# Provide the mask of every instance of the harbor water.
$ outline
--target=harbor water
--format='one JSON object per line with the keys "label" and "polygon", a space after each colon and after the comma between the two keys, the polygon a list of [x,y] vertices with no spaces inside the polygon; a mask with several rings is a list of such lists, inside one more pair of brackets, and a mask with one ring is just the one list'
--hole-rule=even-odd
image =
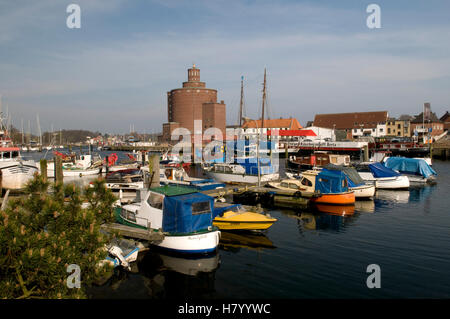
{"label": "harbor water", "polygon": [[[353,215],[341,216],[338,210],[333,213],[292,210],[269,210],[270,214],[279,220],[264,234],[247,234],[223,232],[219,249],[215,255],[194,259],[164,254],[151,250],[141,256],[130,272],[119,270],[102,286],[95,286],[88,289],[89,297],[105,299],[118,298],[142,299],[201,298],[207,299],[236,298],[268,298],[272,299],[323,298],[450,298],[450,292],[450,175],[450,163],[434,160],[433,167],[438,174],[436,185],[413,188],[407,191],[378,191],[373,201],[357,201]],[[372,264],[379,265],[381,272],[381,288],[369,289],[366,282],[369,275],[366,268]]]}

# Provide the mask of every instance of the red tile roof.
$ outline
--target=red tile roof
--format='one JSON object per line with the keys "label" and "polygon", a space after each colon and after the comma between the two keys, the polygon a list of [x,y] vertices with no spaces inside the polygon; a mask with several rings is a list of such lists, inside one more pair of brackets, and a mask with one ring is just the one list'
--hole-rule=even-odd
{"label": "red tile roof", "polygon": [[345,113],[323,114],[316,114],[314,121],[314,126],[327,128],[346,129],[360,128],[362,124],[364,128],[376,128],[377,124],[386,122],[388,118],[388,111],[379,111],[377,112],[365,112]]}

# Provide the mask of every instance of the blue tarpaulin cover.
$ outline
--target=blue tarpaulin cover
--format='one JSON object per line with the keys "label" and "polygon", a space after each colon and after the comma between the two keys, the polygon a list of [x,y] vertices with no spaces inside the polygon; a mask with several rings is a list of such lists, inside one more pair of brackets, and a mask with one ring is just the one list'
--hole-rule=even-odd
{"label": "blue tarpaulin cover", "polygon": [[392,177],[398,176],[402,175],[398,173],[389,168],[384,166],[380,163],[376,162],[377,163],[372,163],[368,165],[374,177],[379,178],[388,177]]}
{"label": "blue tarpaulin cover", "polygon": [[316,177],[315,190],[323,194],[335,193],[348,192],[348,184],[346,176],[342,171],[333,170],[333,171],[324,168]]}
{"label": "blue tarpaulin cover", "polygon": [[207,229],[210,226],[212,226],[212,210],[214,206],[214,198],[200,193],[194,193],[177,196],[165,196],[164,200],[163,217],[163,232],[176,233],[188,233]]}
{"label": "blue tarpaulin cover", "polygon": [[[238,159],[237,163],[244,167],[247,175],[258,175],[258,165],[257,158],[245,158],[244,160],[240,159]],[[277,173],[278,171],[278,165],[272,165],[270,158],[259,158],[260,166],[260,174],[270,174]]]}
{"label": "blue tarpaulin cover", "polygon": [[326,169],[331,170],[335,170],[344,172],[348,180],[348,186],[351,187],[355,187],[363,185],[365,185],[364,181],[358,173],[355,168],[341,165],[335,165],[330,163],[325,166]]}
{"label": "blue tarpaulin cover", "polygon": [[419,159],[400,157],[391,157],[386,160],[384,165],[389,168],[398,171],[402,173],[419,175],[423,176],[427,178],[432,175],[438,175],[423,159]]}

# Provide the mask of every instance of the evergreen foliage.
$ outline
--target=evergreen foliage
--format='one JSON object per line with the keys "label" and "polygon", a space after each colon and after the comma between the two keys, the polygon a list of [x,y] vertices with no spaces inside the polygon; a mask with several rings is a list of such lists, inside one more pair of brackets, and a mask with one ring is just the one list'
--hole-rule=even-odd
{"label": "evergreen foliage", "polygon": [[[91,187],[87,187],[82,190],[74,185],[51,185],[44,181],[41,176],[37,175],[27,186],[25,196],[10,200],[6,209],[0,212],[0,298],[86,298],[84,288],[111,270],[110,266],[102,262],[107,255],[105,245],[111,240],[110,235],[100,231],[100,225],[105,222],[112,222],[114,218],[112,205],[115,199],[111,191],[106,188],[103,180],[96,180]],[[68,276],[67,267],[72,264],[78,265],[81,270],[81,288],[68,288],[67,283]]]}

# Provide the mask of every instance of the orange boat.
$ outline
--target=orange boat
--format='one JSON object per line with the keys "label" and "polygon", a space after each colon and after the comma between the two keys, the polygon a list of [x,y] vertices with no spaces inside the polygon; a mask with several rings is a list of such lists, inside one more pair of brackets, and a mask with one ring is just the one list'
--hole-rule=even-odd
{"label": "orange boat", "polygon": [[323,194],[319,197],[313,198],[310,199],[310,202],[315,203],[321,204],[340,205],[354,205],[355,201],[355,195],[353,191],[349,191],[349,192],[333,194]]}
{"label": "orange boat", "polygon": [[310,198],[311,203],[334,205],[354,205],[355,201],[355,196],[354,192],[349,190],[347,178],[343,172],[339,171],[333,171],[325,169],[319,170],[307,170],[301,174],[301,179],[297,181],[300,190],[308,192],[319,192],[322,196],[314,198]]}

